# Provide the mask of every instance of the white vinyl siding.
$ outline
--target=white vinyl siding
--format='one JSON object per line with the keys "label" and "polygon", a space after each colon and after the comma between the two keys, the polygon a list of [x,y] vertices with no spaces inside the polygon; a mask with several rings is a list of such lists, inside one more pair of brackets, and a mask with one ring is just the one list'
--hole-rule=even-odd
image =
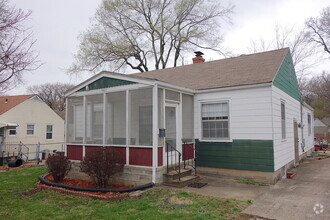
{"label": "white vinyl siding", "polygon": [[217,92],[204,93],[196,94],[194,98],[194,111],[195,137],[203,141],[202,134],[202,123],[201,119],[202,111],[202,103],[214,103],[229,102],[229,140],[220,140],[223,141],[230,141],[234,139],[264,140],[272,140],[272,130],[271,93],[271,86],[265,87],[245,89],[230,90]]}
{"label": "white vinyl siding", "polygon": [[[300,102],[290,96],[281,90],[274,86],[272,86],[272,100],[273,122],[274,130],[273,134],[274,146],[274,153],[275,171],[294,160],[294,135],[293,122],[294,118],[299,124],[301,121]],[[304,149],[305,152],[313,147],[313,135],[309,136],[308,135],[307,117],[307,113],[314,114],[308,109],[303,106],[303,120],[302,124],[305,125],[303,129],[305,146]],[[286,138],[282,140],[282,127],[281,102],[285,99],[285,120]],[[303,142],[301,134],[301,128],[298,128],[298,132],[299,144],[298,148],[299,150],[299,155],[303,154],[302,145]],[[313,134],[313,128],[311,132]]]}

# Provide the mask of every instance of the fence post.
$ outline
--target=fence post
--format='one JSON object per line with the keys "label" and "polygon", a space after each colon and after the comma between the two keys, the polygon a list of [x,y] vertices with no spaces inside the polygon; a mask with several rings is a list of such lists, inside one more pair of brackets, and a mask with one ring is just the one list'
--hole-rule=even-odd
{"label": "fence post", "polygon": [[39,157],[40,147],[40,143],[39,141],[36,148],[36,152],[37,158],[36,156],[37,160],[37,165],[39,165]]}

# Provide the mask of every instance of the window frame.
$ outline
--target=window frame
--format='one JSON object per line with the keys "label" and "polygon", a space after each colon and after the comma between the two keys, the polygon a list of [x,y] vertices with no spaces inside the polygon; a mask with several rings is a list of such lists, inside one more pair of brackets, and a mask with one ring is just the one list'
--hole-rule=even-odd
{"label": "window frame", "polygon": [[[231,124],[231,113],[230,115],[231,107],[231,103],[229,99],[222,99],[220,100],[206,100],[200,101],[200,106],[199,104],[200,110],[200,138],[202,142],[232,142],[231,129],[230,122]],[[220,137],[212,138],[207,138],[203,137],[203,121],[202,116],[203,112],[202,111],[202,107],[203,105],[212,104],[221,104],[223,103],[227,103],[228,105],[228,119],[225,120],[228,121],[228,137],[224,138],[218,138]],[[217,121],[224,121],[224,119],[217,119],[219,120],[214,120]]]}
{"label": "window frame", "polygon": [[[26,129],[26,135],[29,136],[35,136],[35,124],[29,123],[31,124],[27,124]],[[28,131],[31,131],[32,129],[29,129],[28,126],[29,126],[32,125],[33,126],[33,134],[28,134]]]}
{"label": "window frame", "polygon": [[[286,121],[286,109],[285,100],[281,100],[280,105],[280,115],[281,131],[281,138],[282,140],[286,140],[287,136]],[[284,110],[283,108],[284,112],[283,112],[284,114],[284,119],[281,117],[283,116],[282,113],[282,105],[284,106]],[[284,124],[283,122],[284,120]]]}
{"label": "window frame", "polygon": [[[13,128],[8,129],[8,136],[9,136],[13,137],[17,135],[18,131],[17,133],[17,127]],[[15,134],[10,134],[11,129],[12,130],[15,130]]]}
{"label": "window frame", "polygon": [[[45,135],[46,140],[53,140],[54,126],[53,124],[47,124],[46,127],[46,137]],[[49,138],[48,139],[47,134],[49,134],[48,129],[47,130],[48,126],[51,126],[52,127],[51,134],[51,138]]]}

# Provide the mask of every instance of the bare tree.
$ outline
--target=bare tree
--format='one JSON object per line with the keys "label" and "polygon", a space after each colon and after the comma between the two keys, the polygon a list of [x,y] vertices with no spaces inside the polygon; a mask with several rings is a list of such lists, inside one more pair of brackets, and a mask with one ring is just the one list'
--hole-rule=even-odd
{"label": "bare tree", "polygon": [[316,18],[312,17],[310,18],[306,21],[306,25],[308,29],[307,35],[311,42],[313,42],[320,46],[330,55],[330,5],[322,10],[320,17],[316,17]]}
{"label": "bare tree", "polygon": [[7,0],[0,0],[0,93],[4,93],[18,84],[22,83],[22,75],[24,71],[29,71],[34,70],[39,67],[39,63],[37,60],[37,53],[33,49],[35,42],[30,31],[30,29],[25,27],[25,23],[31,14],[31,11],[25,12],[12,6],[10,6]]}
{"label": "bare tree", "polygon": [[211,49],[223,53],[221,46],[222,41],[221,26],[222,21],[230,22],[230,15],[233,9],[231,6],[225,7],[221,6],[219,1],[206,0],[109,0],[104,0],[96,12],[94,24],[81,37],[80,48],[75,57],[75,62],[68,71],[74,73],[78,72],[82,70],[95,71],[106,65],[112,70],[117,70],[125,66],[138,71],[143,72],[152,69],[160,69],[165,68],[170,65],[176,66],[180,63],[182,53],[188,49],[197,48]]}
{"label": "bare tree", "polygon": [[46,83],[46,84],[31,86],[27,88],[27,92],[29,93],[36,94],[48,105],[54,110],[58,112],[64,111],[65,109],[65,95],[64,97],[65,92],[73,87],[73,85],[68,83]]}
{"label": "bare tree", "polygon": [[322,74],[315,76],[308,80],[305,80],[303,87],[302,94],[304,102],[305,101],[313,107],[315,111],[315,116],[321,119],[326,116],[330,116],[330,73],[328,72],[323,71]]}
{"label": "bare tree", "polygon": [[309,75],[309,69],[314,66],[317,62],[313,57],[316,52],[314,48],[310,44],[308,38],[305,33],[305,29],[297,30],[294,26],[290,27],[287,27],[277,24],[274,29],[274,33],[273,37],[269,40],[265,40],[263,37],[258,40],[252,40],[251,45],[248,49],[252,52],[261,52],[274,49],[279,49],[289,47],[292,57],[294,67],[296,72],[299,85],[303,83],[304,76]]}

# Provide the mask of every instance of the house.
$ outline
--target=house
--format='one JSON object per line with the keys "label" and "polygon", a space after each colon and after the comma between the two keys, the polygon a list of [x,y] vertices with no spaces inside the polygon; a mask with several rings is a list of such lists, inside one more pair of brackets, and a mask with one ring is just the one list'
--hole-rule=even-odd
{"label": "house", "polygon": [[[36,95],[19,95],[15,96],[0,96],[0,152],[7,156],[17,155],[21,150],[26,154],[24,160],[29,159],[35,159],[37,156],[37,152],[48,149],[49,150],[64,150],[64,120],[57,114],[44,102]],[[40,146],[37,148],[39,142]]]}
{"label": "house", "polygon": [[306,104],[302,103],[290,52],[288,48],[207,62],[199,51],[193,59],[193,64],[184,66],[127,75],[103,71],[75,87],[67,92],[66,138],[67,148],[67,156],[74,161],[80,161],[97,147],[112,147],[120,152],[125,166],[124,173],[117,179],[132,184],[139,184],[148,182],[161,183],[170,171],[167,167],[178,169],[173,164],[184,164],[196,157],[197,173],[212,175],[227,175],[272,183],[285,176],[288,169],[299,164],[300,160],[313,150],[313,109]]}
{"label": "house", "polygon": [[315,118],[314,123],[315,137],[319,139],[325,140],[329,140],[330,136],[330,118],[328,117],[326,118],[324,118],[321,120],[317,118]]}

